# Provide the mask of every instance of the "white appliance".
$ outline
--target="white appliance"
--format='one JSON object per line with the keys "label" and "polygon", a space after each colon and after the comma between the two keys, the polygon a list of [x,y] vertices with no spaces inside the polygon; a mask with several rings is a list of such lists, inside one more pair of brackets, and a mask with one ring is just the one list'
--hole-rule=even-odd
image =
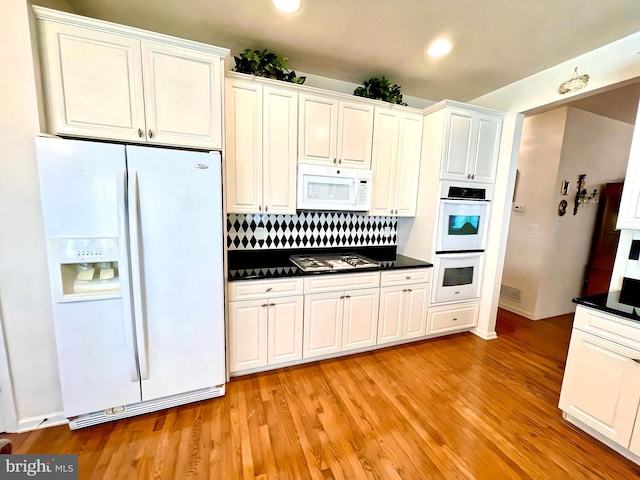
{"label": "white appliance", "polygon": [[434,287],[432,290],[432,304],[461,301],[474,299],[479,297],[479,281],[482,265],[483,253],[459,253],[455,254],[436,255],[434,263]]}
{"label": "white appliance", "polygon": [[325,210],[369,211],[371,202],[371,187],[372,175],[371,170],[298,164],[297,209]]}
{"label": "white appliance", "polygon": [[469,185],[446,181],[440,183],[440,191],[441,199],[439,204],[436,240],[436,254],[450,252],[483,251],[485,248],[490,209],[490,202],[492,195],[493,186],[482,184]]}
{"label": "white appliance", "polygon": [[225,391],[225,359],[223,293],[223,247],[221,191],[221,158],[218,152],[202,152],[40,137],[36,139],[42,203],[48,255],[58,356],[64,410],[72,429],[223,395]]}

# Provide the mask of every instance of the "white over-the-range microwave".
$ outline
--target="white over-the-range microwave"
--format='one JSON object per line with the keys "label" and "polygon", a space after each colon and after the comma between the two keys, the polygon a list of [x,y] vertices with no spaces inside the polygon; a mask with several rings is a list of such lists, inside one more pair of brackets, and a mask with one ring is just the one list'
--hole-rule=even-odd
{"label": "white over-the-range microwave", "polygon": [[303,164],[298,164],[297,209],[324,210],[369,211],[371,202],[371,187],[372,175],[371,170]]}

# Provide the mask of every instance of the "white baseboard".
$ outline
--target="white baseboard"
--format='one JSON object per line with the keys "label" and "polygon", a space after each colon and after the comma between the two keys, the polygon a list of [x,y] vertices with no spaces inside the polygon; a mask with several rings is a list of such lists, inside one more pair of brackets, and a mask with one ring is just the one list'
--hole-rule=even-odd
{"label": "white baseboard", "polygon": [[499,307],[510,312],[515,313],[526,318],[530,320],[540,320],[536,318],[535,319],[535,314],[532,313],[511,305],[509,305],[503,304],[499,302]]}
{"label": "white baseboard", "polygon": [[476,335],[485,340],[490,340],[498,338],[498,337],[495,331],[482,331],[477,329],[473,329],[469,331]]}
{"label": "white baseboard", "polygon": [[21,433],[54,426],[68,424],[68,421],[63,412],[59,411],[39,416],[23,418],[18,421],[18,427],[17,431],[11,433]]}

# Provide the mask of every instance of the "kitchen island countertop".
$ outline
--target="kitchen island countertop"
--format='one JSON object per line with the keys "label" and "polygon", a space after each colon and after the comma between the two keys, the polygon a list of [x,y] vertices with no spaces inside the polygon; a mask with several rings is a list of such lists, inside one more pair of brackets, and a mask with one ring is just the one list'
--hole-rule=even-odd
{"label": "kitchen island countertop", "polygon": [[609,292],[583,297],[575,298],[572,300],[574,303],[612,314],[635,321],[640,322],[640,307],[620,302],[620,291],[611,291]]}

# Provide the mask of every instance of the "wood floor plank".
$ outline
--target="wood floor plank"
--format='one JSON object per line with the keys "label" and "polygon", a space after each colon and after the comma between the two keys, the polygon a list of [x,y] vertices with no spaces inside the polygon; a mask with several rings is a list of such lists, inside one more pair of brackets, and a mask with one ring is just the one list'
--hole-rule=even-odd
{"label": "wood floor plank", "polygon": [[44,428],[29,433],[5,435],[13,441],[15,453],[79,453],[79,479],[144,479],[313,479],[534,479],[588,479],[619,480],[640,478],[640,468],[564,420],[557,406],[572,323],[571,315],[533,322],[500,309],[497,327],[498,339],[486,341],[466,333],[237,378],[228,383],[226,396],[76,431],[64,426]]}

